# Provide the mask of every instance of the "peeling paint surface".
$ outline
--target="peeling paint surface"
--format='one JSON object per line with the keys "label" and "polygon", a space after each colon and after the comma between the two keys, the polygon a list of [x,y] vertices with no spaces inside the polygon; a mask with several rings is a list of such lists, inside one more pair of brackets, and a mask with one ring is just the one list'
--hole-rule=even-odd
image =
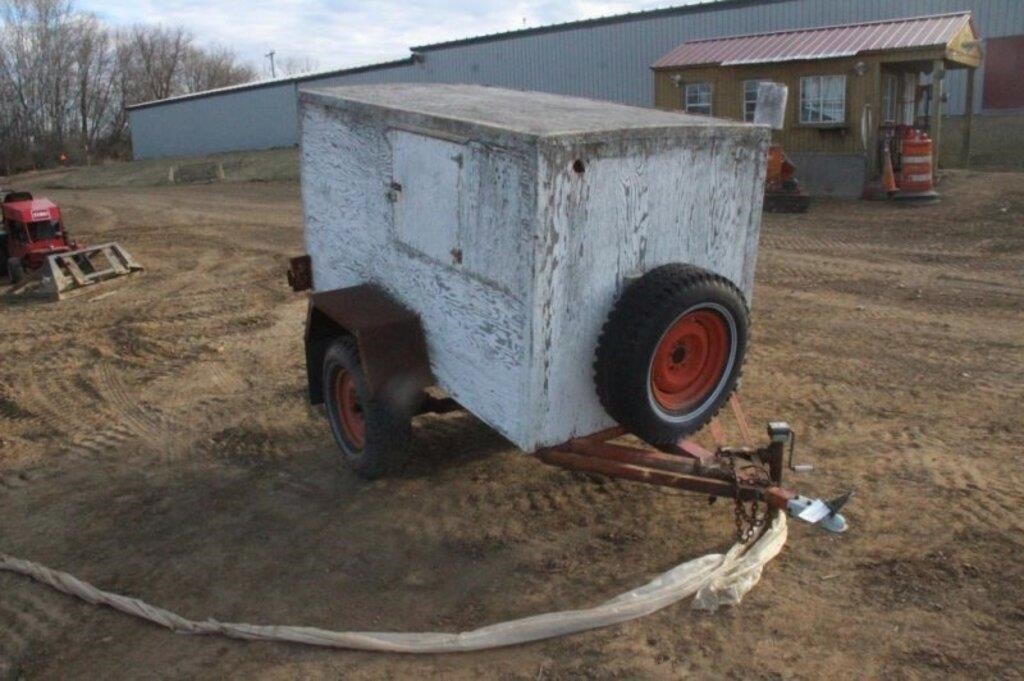
{"label": "peeling paint surface", "polygon": [[[614,425],[599,404],[593,385],[594,352],[603,323],[627,278],[671,262],[691,263],[721,274],[737,284],[750,302],[761,216],[760,199],[763,184],[764,152],[760,130],[722,132],[715,129],[681,137],[629,141],[592,147],[545,145],[541,149],[545,197],[538,218],[545,239],[539,242],[535,350],[533,361],[535,394],[543,408],[535,411],[535,446],[554,444],[575,436],[583,436]],[[572,170],[575,159],[582,159],[585,169],[582,174]]]}
{"label": "peeling paint surface", "polygon": [[[620,105],[546,96],[535,121],[529,118],[535,95],[470,86],[408,86],[399,106],[392,92],[375,103],[372,88],[361,88],[357,100],[347,99],[344,88],[304,95],[302,102],[302,187],[308,253],[312,256],[315,290],[327,290],[369,282],[378,283],[422,317],[433,369],[442,389],[526,452],[613,425],[597,401],[591,369],[599,331],[626,279],[668,262],[694,263],[733,279],[750,300],[760,223],[767,131],[742,124],[635,109],[631,120]],[[579,106],[590,129],[566,132],[566,121],[544,121],[544,108],[570,114]],[[459,100],[435,104],[454,88]],[[602,123],[601,107],[609,107],[608,119]],[[488,119],[488,109],[504,107]],[[460,115],[459,105],[474,115]]]}

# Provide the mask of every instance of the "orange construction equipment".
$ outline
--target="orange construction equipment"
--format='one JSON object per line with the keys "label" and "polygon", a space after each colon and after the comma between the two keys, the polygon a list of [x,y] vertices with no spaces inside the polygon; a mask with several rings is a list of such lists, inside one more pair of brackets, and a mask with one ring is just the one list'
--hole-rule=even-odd
{"label": "orange construction equipment", "polygon": [[795,178],[796,167],[790,162],[781,145],[773,144],[769,146],[764,205],[764,211],[769,212],[794,213],[803,213],[809,208],[810,197],[799,185]]}
{"label": "orange construction equipment", "polygon": [[892,159],[889,145],[887,142],[883,148],[883,168],[882,187],[886,193],[890,196],[894,195],[898,190],[895,174],[893,170]]}
{"label": "orange construction equipment", "polygon": [[938,195],[934,188],[933,155],[933,144],[927,133],[908,126],[902,126],[899,132],[900,170],[897,182],[899,192],[895,197],[901,199],[932,200],[937,199]]}
{"label": "orange construction equipment", "polygon": [[769,146],[768,155],[767,178],[768,182],[776,181],[782,178],[784,152],[781,145],[774,144]]}

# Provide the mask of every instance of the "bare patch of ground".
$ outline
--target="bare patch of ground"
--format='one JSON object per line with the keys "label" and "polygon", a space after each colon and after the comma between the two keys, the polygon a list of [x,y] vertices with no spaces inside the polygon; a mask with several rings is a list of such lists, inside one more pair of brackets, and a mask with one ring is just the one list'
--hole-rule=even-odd
{"label": "bare patch of ground", "polygon": [[[459,630],[530,613],[597,603],[681,561],[729,545],[733,520],[727,505],[630,484],[561,472],[527,458],[470,416],[455,414],[419,418],[411,463],[401,477],[366,484],[340,467],[322,414],[305,403],[301,337],[306,300],[285,287],[285,257],[302,251],[297,184],[223,184],[52,191],[78,235],[93,243],[116,238],[149,268],[132,280],[59,304],[0,304],[0,549],[199,618],[384,630]],[[750,419],[788,418],[800,434],[799,458],[816,468],[795,482],[822,493],[855,487],[851,531],[842,538],[794,525],[788,546],[741,606],[710,615],[693,613],[683,604],[623,626],[511,649],[444,657],[400,657],[180,636],[77,602],[10,575],[0,575],[0,678],[679,678],[990,678],[1017,675],[1024,648],[1024,520],[1020,511],[1024,494],[1024,174],[959,172],[947,174],[942,204],[915,209],[861,202],[818,202],[806,216],[767,216],[754,301],[754,331],[742,394]]]}

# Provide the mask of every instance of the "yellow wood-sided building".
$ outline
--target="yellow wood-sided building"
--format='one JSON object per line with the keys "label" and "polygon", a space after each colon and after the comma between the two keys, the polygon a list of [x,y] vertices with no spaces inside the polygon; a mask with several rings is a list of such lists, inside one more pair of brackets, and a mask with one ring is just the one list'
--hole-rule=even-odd
{"label": "yellow wood-sided building", "polygon": [[[854,195],[880,173],[882,145],[898,125],[911,125],[928,131],[934,142],[936,160],[941,139],[941,108],[945,98],[941,84],[947,69],[968,69],[966,93],[973,93],[974,70],[982,63],[980,40],[969,12],[693,41],[681,44],[654,64],[655,106],[685,110],[691,113],[753,121],[758,83],[769,80],[787,85],[790,92],[783,129],[774,132],[774,141],[781,143],[800,169],[799,175],[813,193]],[[961,156],[969,157],[971,104],[968,100]]]}

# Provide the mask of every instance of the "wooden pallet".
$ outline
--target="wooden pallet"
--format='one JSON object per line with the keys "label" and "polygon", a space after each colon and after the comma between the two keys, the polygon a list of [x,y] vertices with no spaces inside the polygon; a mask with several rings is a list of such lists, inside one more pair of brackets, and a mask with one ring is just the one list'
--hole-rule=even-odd
{"label": "wooden pallet", "polygon": [[125,249],[114,241],[65,253],[53,254],[48,257],[41,273],[42,286],[50,296],[56,299],[60,299],[104,281],[138,272],[144,269]]}

